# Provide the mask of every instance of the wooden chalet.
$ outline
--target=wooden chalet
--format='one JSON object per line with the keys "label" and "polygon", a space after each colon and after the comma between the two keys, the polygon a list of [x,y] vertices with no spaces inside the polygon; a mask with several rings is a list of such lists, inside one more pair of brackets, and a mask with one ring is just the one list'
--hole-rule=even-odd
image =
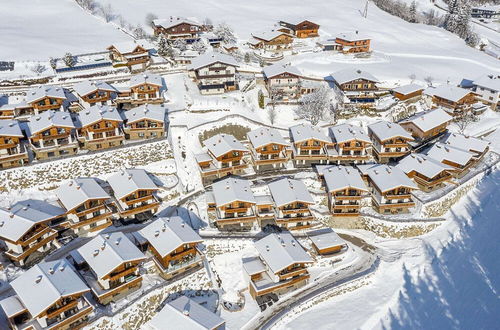
{"label": "wooden chalet", "polygon": [[266,31],[262,32],[252,33],[252,38],[248,42],[249,46],[254,49],[259,50],[276,53],[280,53],[284,51],[291,50],[293,40],[293,36],[287,33],[279,31]]}
{"label": "wooden chalet", "polygon": [[228,91],[232,91],[237,89],[236,76],[235,74],[239,65],[233,57],[227,54],[212,52],[208,52],[193,59],[188,67],[188,74],[197,84],[201,94],[205,95],[218,94],[224,93]]}
{"label": "wooden chalet", "polygon": [[248,140],[250,141],[250,152],[253,164],[256,169],[267,168],[285,167],[291,156],[291,146],[275,128],[261,127],[247,133]]}
{"label": "wooden chalet", "polygon": [[99,302],[104,305],[117,301],[125,297],[131,292],[141,288],[143,278],[139,271],[139,265],[146,259],[143,253],[121,232],[114,232],[107,234],[100,234],[95,237],[77,250],[77,254],[73,254],[75,264],[81,275],[91,289],[92,293]]}
{"label": "wooden chalet", "polygon": [[268,225],[277,225],[275,220],[276,216],[275,211],[275,204],[273,199],[271,195],[266,194],[264,195],[254,195],[256,203],[255,207],[257,218],[258,224],[262,229]]}
{"label": "wooden chalet", "polygon": [[14,104],[4,104],[0,106],[0,120],[10,119],[14,119],[15,115],[16,117],[15,111],[16,109],[16,105]]}
{"label": "wooden chalet", "polygon": [[251,296],[255,299],[258,297],[269,294],[281,295],[301,287],[307,284],[310,277],[307,269],[307,265],[312,264],[313,260],[296,239],[289,232],[285,232],[278,234],[271,234],[255,242],[254,245],[258,252],[258,256],[250,258],[243,258],[243,264],[244,272],[249,282],[249,291]]}
{"label": "wooden chalet", "polygon": [[500,75],[484,75],[472,81],[471,84],[472,89],[477,95],[478,100],[483,103],[489,106],[496,111],[500,110]]}
{"label": "wooden chalet", "polygon": [[274,102],[283,102],[296,101],[301,95],[301,88],[302,74],[298,69],[292,66],[280,64],[274,64],[269,66],[264,67],[263,71],[265,84],[267,90],[270,98]]}
{"label": "wooden chalet", "polygon": [[453,118],[442,109],[437,109],[433,110],[420,112],[398,123],[413,136],[417,141],[422,142],[428,141],[434,139],[443,134],[447,131],[447,127]]}
{"label": "wooden chalet", "polygon": [[451,85],[443,85],[436,87],[429,87],[424,92],[426,95],[430,96],[434,107],[441,107],[451,115],[455,117],[460,116],[471,110],[472,105],[478,101],[478,94],[470,90]]}
{"label": "wooden chalet", "polygon": [[301,20],[303,21],[288,22],[284,21],[280,21],[279,24],[292,32],[295,37],[300,38],[310,38],[319,36],[318,31],[320,26],[319,25],[308,20]]}
{"label": "wooden chalet", "polygon": [[171,16],[166,19],[157,19],[153,20],[152,25],[155,36],[163,35],[169,40],[183,39],[189,42],[193,42],[199,39],[201,32],[202,34],[203,29],[202,25],[192,20],[180,17],[175,17]]}
{"label": "wooden chalet", "polygon": [[141,169],[125,169],[111,176],[107,180],[111,189],[112,189],[119,216],[124,219],[135,218],[141,220],[149,219],[152,215],[156,213],[161,203],[156,194],[159,188],[149,176],[145,170]]}
{"label": "wooden chalet", "polygon": [[15,120],[4,119],[0,121],[0,169],[21,166],[28,163],[29,159],[25,146],[21,141],[24,136],[18,122]]}
{"label": "wooden chalet", "polygon": [[337,233],[330,229],[316,233],[317,232],[308,233],[312,245],[318,254],[326,256],[338,253],[347,248],[347,244]]}
{"label": "wooden chalet", "polygon": [[88,80],[78,83],[73,86],[73,89],[77,96],[80,103],[86,107],[97,105],[112,105],[113,101],[116,97],[117,91],[114,87],[107,83],[102,81],[93,81]]}
{"label": "wooden chalet", "polygon": [[51,261],[42,261],[22,274],[9,284],[16,294],[0,301],[0,305],[8,321],[10,329],[40,329],[55,330],[78,329],[85,325],[94,308],[85,296],[89,289],[65,259]]}
{"label": "wooden chalet", "polygon": [[28,258],[36,252],[41,254],[45,253],[51,249],[57,236],[57,231],[50,228],[51,222],[61,220],[64,216],[65,210],[49,203],[37,200],[25,200],[17,203],[5,209],[0,208],[0,239],[6,244],[6,257],[16,264],[24,266]]}
{"label": "wooden chalet", "polygon": [[39,115],[32,116],[29,121],[29,129],[30,133],[29,137],[31,150],[34,152],[36,159],[43,160],[77,153],[78,149],[78,142],[75,135],[75,125],[69,113],[58,111],[48,110]]}
{"label": "wooden chalet", "polygon": [[343,33],[336,37],[335,42],[341,45],[341,51],[344,53],[361,53],[370,51],[370,45],[371,39],[360,35],[357,30],[355,33]]}
{"label": "wooden chalet", "polygon": [[167,110],[163,104],[144,104],[144,105],[128,110],[123,113],[126,122],[124,129],[126,139],[134,140],[141,139],[152,139],[164,137],[166,133],[166,110]]}
{"label": "wooden chalet", "polygon": [[363,163],[370,159],[371,153],[371,147],[372,143],[367,133],[361,127],[349,124],[341,124],[329,128],[330,136],[332,137],[332,141],[335,143],[334,148],[337,153],[335,159],[338,164],[342,163],[347,164],[354,164]]}
{"label": "wooden chalet", "polygon": [[335,158],[336,152],[333,148],[334,143],[332,141],[328,136],[324,134],[320,128],[307,124],[301,124],[290,127],[290,136],[293,148],[292,149],[293,153],[292,156],[296,163],[296,165],[310,163],[327,163]]}
{"label": "wooden chalet", "polygon": [[372,150],[375,157],[379,163],[385,163],[402,157],[410,153],[410,146],[409,142],[414,141],[414,139],[408,131],[407,131],[399,124],[381,120],[368,126],[368,133],[372,143]]}
{"label": "wooden chalet", "polygon": [[448,182],[452,182],[453,175],[456,170],[452,167],[442,163],[428,156],[421,154],[411,154],[399,161],[397,167],[407,174],[410,179],[411,177],[422,191],[429,192],[440,188]]}
{"label": "wooden chalet", "polygon": [[277,225],[283,229],[292,230],[301,230],[309,228],[313,225],[314,217],[310,210],[310,206],[314,204],[314,200],[303,182],[298,180],[286,178],[283,178],[268,184],[270,192],[275,204],[275,220]]}
{"label": "wooden chalet", "polygon": [[449,133],[442,142],[446,145],[450,145],[473,153],[476,161],[480,161],[489,150],[490,142],[485,140],[481,138],[474,137],[456,133]]}
{"label": "wooden chalet", "polygon": [[54,191],[62,207],[66,209],[67,222],[58,224],[57,228],[64,229],[71,229],[77,234],[81,236],[93,235],[106,228],[112,225],[112,218],[113,212],[110,206],[111,202],[111,196],[106,192],[95,178],[76,178],[62,185]]}
{"label": "wooden chalet", "polygon": [[77,138],[84,149],[95,150],[107,149],[121,145],[125,139],[125,137],[122,126],[123,126],[123,120],[117,109],[109,106],[96,105],[79,112],[78,117],[81,125],[77,131]]}
{"label": "wooden chalet", "polygon": [[465,146],[453,146],[449,144],[438,142],[431,147],[427,152],[427,156],[434,159],[439,162],[448,166],[452,167],[454,169],[453,173],[455,177],[460,178],[469,172],[470,168],[474,166],[477,162],[476,153],[462,149]]}
{"label": "wooden chalet", "polygon": [[149,66],[151,62],[151,58],[148,47],[144,45],[139,44],[134,41],[132,42],[124,42],[115,44],[108,47],[109,55],[114,67],[121,67],[126,66],[131,72],[138,71],[144,71]]}
{"label": "wooden chalet", "polygon": [[331,74],[329,79],[333,81],[336,87],[342,91],[351,103],[372,104],[378,98],[377,94],[378,88],[377,83],[379,82],[378,79],[368,72],[357,69],[345,69]]}
{"label": "wooden chalet", "polygon": [[32,114],[37,115],[49,110],[59,111],[63,111],[65,102],[67,98],[65,90],[61,87],[56,85],[53,86],[49,85],[42,85],[40,86],[31,88],[26,94],[26,103],[30,110],[27,109],[17,115],[17,116],[26,115]]}
{"label": "wooden chalet", "polygon": [[161,104],[165,101],[163,96],[164,86],[163,78],[160,76],[146,71],[145,73],[136,75],[130,79],[128,87],[119,89],[118,96],[115,102],[122,107],[127,106],[132,107],[144,104]]}
{"label": "wooden chalet", "polygon": [[391,89],[391,94],[396,98],[401,101],[412,100],[416,100],[421,97],[423,92],[425,88],[419,85],[415,84],[408,84]]}
{"label": "wooden chalet", "polygon": [[203,256],[196,246],[204,241],[191,227],[185,220],[178,216],[167,218],[160,218],[154,221],[139,231],[139,234],[147,240],[148,244],[148,251],[153,255],[153,259],[160,275],[166,279],[177,277],[203,265]]}

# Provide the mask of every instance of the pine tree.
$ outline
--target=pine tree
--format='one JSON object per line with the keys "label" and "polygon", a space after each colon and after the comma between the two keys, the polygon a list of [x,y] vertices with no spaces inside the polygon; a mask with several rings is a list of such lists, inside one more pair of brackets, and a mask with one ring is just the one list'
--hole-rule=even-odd
{"label": "pine tree", "polygon": [[263,109],[265,105],[264,96],[263,92],[260,90],[259,89],[258,96],[258,103],[260,108]]}
{"label": "pine tree", "polygon": [[65,54],[63,60],[67,67],[73,67],[76,63],[74,56],[70,53],[69,52]]}
{"label": "pine tree", "polygon": [[411,3],[409,11],[410,18],[410,22],[415,23],[417,22],[417,13],[416,2],[415,0]]}
{"label": "pine tree", "polygon": [[167,42],[164,36],[162,35],[160,35],[157,46],[157,51],[160,56],[167,56],[167,55],[168,49],[167,51],[168,46]]}

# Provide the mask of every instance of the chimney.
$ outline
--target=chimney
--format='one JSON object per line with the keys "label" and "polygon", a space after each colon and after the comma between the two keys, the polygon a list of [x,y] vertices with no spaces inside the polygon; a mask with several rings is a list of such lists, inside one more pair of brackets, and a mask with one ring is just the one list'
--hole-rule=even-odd
{"label": "chimney", "polygon": [[285,246],[286,245],[284,240],[282,238],[281,240],[281,244],[284,248]]}
{"label": "chimney", "polygon": [[40,283],[43,277],[41,276],[43,275],[38,275],[35,280],[35,283]]}
{"label": "chimney", "polygon": [[189,311],[186,309],[183,310],[183,315],[188,316],[189,316]]}
{"label": "chimney", "polygon": [[106,234],[105,237],[107,239],[111,238],[110,237],[110,234]]}
{"label": "chimney", "polygon": [[51,266],[49,269],[49,272],[50,274],[54,274],[54,270]]}
{"label": "chimney", "polygon": [[4,221],[1,221],[0,223],[0,227],[3,227],[4,223]]}
{"label": "chimney", "polygon": [[118,239],[115,241],[115,245],[117,245],[117,247],[120,243],[120,239]]}
{"label": "chimney", "polygon": [[157,237],[158,237],[160,233],[157,229],[157,232],[156,230],[154,236]]}
{"label": "chimney", "polygon": [[378,170],[374,170],[374,172],[377,176],[378,174]]}
{"label": "chimney", "polygon": [[102,246],[101,244],[101,250],[104,250],[106,246],[106,242],[103,242]]}
{"label": "chimney", "polygon": [[9,213],[10,218],[13,218],[14,217],[14,213],[12,212]]}
{"label": "chimney", "polygon": [[95,250],[94,251],[93,256],[95,257],[99,254],[99,250],[97,249]]}
{"label": "chimney", "polygon": [[59,271],[62,272],[66,269],[65,268],[63,265],[59,267]]}
{"label": "chimney", "polygon": [[268,251],[269,253],[270,249],[268,245],[267,244],[266,247],[266,251]]}

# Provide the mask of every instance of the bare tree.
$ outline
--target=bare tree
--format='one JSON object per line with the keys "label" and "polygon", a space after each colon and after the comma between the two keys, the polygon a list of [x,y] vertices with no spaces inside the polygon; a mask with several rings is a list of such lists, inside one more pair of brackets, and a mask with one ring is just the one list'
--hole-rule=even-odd
{"label": "bare tree", "polygon": [[425,82],[427,82],[428,86],[432,87],[433,85],[434,78],[433,77],[429,75],[430,76],[426,76],[424,79]]}
{"label": "bare tree", "polygon": [[268,118],[271,124],[274,125],[277,116],[277,112],[275,107],[273,106],[271,107],[269,107],[267,111]]}
{"label": "bare tree", "polygon": [[105,20],[108,23],[114,19],[114,11],[111,5],[109,4],[105,6],[100,6],[100,12],[102,16]]}
{"label": "bare tree", "polygon": [[206,52],[207,48],[207,47],[203,41],[201,40],[195,41],[197,42],[192,43],[191,48],[195,51],[199,53],[197,54],[202,54]]}
{"label": "bare tree", "polygon": [[215,27],[213,33],[218,37],[222,39],[222,41],[228,44],[232,44],[236,43],[237,39],[232,28],[227,24],[224,22],[222,22]]}
{"label": "bare tree", "polygon": [[139,24],[134,28],[132,29],[132,33],[134,37],[134,38],[139,39],[143,39],[146,35],[145,31],[144,30],[140,24]]}
{"label": "bare tree", "polygon": [[51,57],[49,59],[49,63],[51,67],[51,68],[55,70],[57,66],[57,60],[55,58]]}
{"label": "bare tree", "polygon": [[127,24],[128,24],[124,17],[121,15],[117,15],[118,23],[118,25],[122,28],[126,28]]}
{"label": "bare tree", "polygon": [[464,113],[461,115],[455,118],[454,121],[457,126],[460,133],[463,134],[467,128],[468,127],[469,127],[471,123],[477,121],[477,116],[470,111],[466,111],[464,108]]}
{"label": "bare tree", "polygon": [[93,0],[76,0],[77,4],[81,6],[82,8],[91,12],[93,12],[95,11],[97,7],[97,3]]}
{"label": "bare tree", "polygon": [[295,113],[299,118],[304,119],[308,121],[313,125],[317,125],[321,120],[325,119],[326,115],[330,109],[331,101],[331,89],[325,85],[321,85],[318,89],[314,91],[314,92],[304,96],[300,105],[295,109]]}
{"label": "bare tree", "polygon": [[182,39],[176,39],[173,43],[173,47],[177,48],[180,52],[184,52],[187,48],[187,44],[186,40]]}
{"label": "bare tree", "polygon": [[47,70],[47,68],[46,66],[39,63],[38,63],[31,67],[31,71],[39,75],[45,71]]}
{"label": "bare tree", "polygon": [[414,82],[416,78],[416,74],[414,73],[413,73],[408,76],[411,81],[412,84]]}
{"label": "bare tree", "polygon": [[145,21],[146,25],[152,28],[154,27],[153,21],[158,18],[155,14],[151,13],[148,13],[146,16]]}

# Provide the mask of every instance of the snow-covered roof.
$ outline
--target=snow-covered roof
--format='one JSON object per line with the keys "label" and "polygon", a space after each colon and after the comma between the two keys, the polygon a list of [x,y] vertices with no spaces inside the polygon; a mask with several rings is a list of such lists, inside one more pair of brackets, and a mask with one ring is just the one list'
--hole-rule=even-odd
{"label": "snow-covered roof", "polygon": [[64,215],[66,211],[62,208],[40,200],[24,200],[13,205],[8,209],[0,208],[0,237],[15,242],[22,238],[34,225],[45,222]]}
{"label": "snow-covered roof", "polygon": [[249,258],[244,258],[242,259],[242,263],[243,267],[247,274],[251,276],[257,274],[261,273],[267,270],[265,265],[259,257],[247,257]]}
{"label": "snow-covered roof", "polygon": [[184,244],[195,243],[202,242],[202,238],[179,216],[174,216],[169,218],[163,217],[154,221],[139,231],[139,232],[160,255],[162,257],[164,257],[172,252]]}
{"label": "snow-covered roof", "polygon": [[29,126],[31,135],[38,133],[52,127],[58,127],[75,128],[75,125],[69,113],[60,111],[47,110],[38,115],[31,116],[29,120]]}
{"label": "snow-covered roof", "polygon": [[342,125],[337,125],[329,128],[330,131],[333,137],[333,140],[337,143],[342,143],[354,140],[366,142],[371,144],[371,141],[368,135],[362,127],[357,126],[349,124],[340,124]]}
{"label": "snow-covered roof", "polygon": [[457,102],[469,94],[474,92],[467,89],[448,84],[444,84],[437,87],[429,87],[423,92],[427,95],[436,96],[453,102]]}
{"label": "snow-covered roof", "polygon": [[254,195],[250,187],[250,184],[248,180],[238,178],[234,177],[229,177],[220,181],[213,183],[213,193],[215,200],[216,204],[218,207],[237,201],[246,202],[250,203],[255,204],[256,202]]}
{"label": "snow-covered roof", "polygon": [[145,259],[144,255],[130,240],[124,233],[120,232],[112,232],[114,233],[100,234],[95,237],[77,250],[80,255],[86,262],[96,275],[98,279],[101,279],[123,264],[128,262],[139,261]]}
{"label": "snow-covered roof", "polygon": [[382,120],[375,123],[368,125],[368,129],[381,141],[384,141],[392,138],[401,137],[410,140],[414,140],[410,133],[400,126],[399,124]]}
{"label": "snow-covered roof", "polygon": [[235,67],[239,66],[236,60],[232,56],[225,54],[217,52],[207,52],[193,59],[188,67],[189,70],[196,70],[210,65],[216,63],[221,63]]}
{"label": "snow-covered roof", "polygon": [[163,79],[160,75],[154,74],[150,72],[146,72],[139,74],[135,75],[131,78],[129,82],[129,86],[132,87],[138,86],[144,84],[148,83],[147,84],[159,86],[163,86]]}
{"label": "snow-covered roof", "polygon": [[285,268],[297,263],[312,263],[313,260],[307,253],[295,238],[289,232],[283,232],[279,234],[272,233],[255,242],[254,244],[260,255],[271,271],[275,274],[279,272]]}
{"label": "snow-covered roof", "polygon": [[61,86],[53,85],[43,85],[31,88],[30,88],[26,95],[26,103],[32,103],[47,97],[63,99],[67,99],[66,98],[64,90]]}
{"label": "snow-covered roof", "polygon": [[331,230],[331,231],[320,234],[319,235],[309,236],[310,239],[317,248],[317,249],[321,250],[330,248],[346,244],[345,242],[335,231]]}
{"label": "snow-covered roof", "polygon": [[33,318],[35,318],[62,298],[89,291],[89,289],[80,277],[76,273],[65,259],[40,262],[28,270],[10,283],[12,287],[23,304],[28,310]]}
{"label": "snow-covered roof", "polygon": [[328,192],[332,192],[349,188],[358,189],[358,190],[367,191],[366,186],[359,173],[358,170],[351,166],[344,166],[340,165],[338,166],[331,166],[324,170],[323,174]]}
{"label": "snow-covered roof", "polygon": [[201,24],[194,19],[190,19],[181,17],[173,16],[168,17],[170,18],[163,18],[155,19],[152,21],[155,26],[160,26],[166,29],[176,26],[180,24],[185,23],[190,25],[201,26]]}
{"label": "snow-covered roof", "polygon": [[155,121],[164,122],[165,118],[166,109],[163,104],[144,104],[144,105],[122,112],[128,124],[138,121],[144,120],[146,119]]}
{"label": "snow-covered roof", "polygon": [[115,48],[120,54],[124,54],[133,52],[138,46],[143,48],[146,50],[153,48],[152,46],[147,40],[143,39],[138,39],[140,40],[132,40],[119,42],[115,43],[108,47],[108,49],[113,48]]}
{"label": "snow-covered roof", "polygon": [[436,143],[428,150],[427,155],[428,156],[442,162],[446,160],[460,165],[465,166],[475,155],[474,153],[446,144],[440,143]]}
{"label": "snow-covered roof", "polygon": [[212,159],[212,158],[209,154],[205,152],[206,153],[199,153],[194,155],[195,158],[198,163],[211,161]]}
{"label": "snow-covered roof", "polygon": [[353,41],[368,40],[370,39],[368,36],[360,34],[359,34],[357,30],[356,32],[352,32],[342,33],[338,35],[337,34],[337,38],[348,41]]}
{"label": "snow-covered roof", "polygon": [[10,318],[20,314],[27,310],[26,309],[26,308],[22,303],[17,295],[13,296],[11,296],[4,299],[0,301],[0,306],[3,310],[8,319],[9,318]]}
{"label": "snow-covered roof", "polygon": [[148,326],[158,330],[163,330],[167,328],[179,330],[203,329],[210,330],[221,327],[226,322],[220,317],[207,309],[193,300],[185,296],[181,296],[178,298],[169,302],[148,322]]}
{"label": "snow-covered roof", "polygon": [[253,197],[255,197],[256,203],[258,205],[269,205],[273,204],[273,201],[272,196],[268,195],[257,195]]}
{"label": "snow-covered roof", "polygon": [[417,84],[408,84],[406,85],[400,86],[392,89],[393,92],[396,92],[401,94],[406,95],[425,89],[426,88],[422,86]]}
{"label": "snow-covered roof", "polygon": [[76,178],[62,185],[55,190],[56,195],[64,207],[69,211],[79,206],[85,202],[91,200],[106,199],[110,198],[109,194],[100,186],[96,179],[92,178]]}
{"label": "snow-covered roof", "polygon": [[102,81],[94,81],[86,80],[73,85],[73,89],[77,94],[81,96],[85,96],[96,91],[101,90],[113,92],[116,92],[116,89],[106,82]]}
{"label": "snow-covered roof", "polygon": [[122,122],[123,120],[120,114],[116,108],[110,106],[104,105],[95,105],[79,112],[78,116],[81,123],[81,127],[85,127],[96,123],[102,120]]}
{"label": "snow-covered roof", "polygon": [[365,175],[368,175],[372,182],[379,188],[381,192],[385,192],[400,187],[405,187],[413,189],[418,189],[415,183],[411,180],[408,177],[402,170],[396,167],[390,166],[383,164],[369,164],[365,165],[357,165],[358,169]]}
{"label": "snow-covered roof", "polygon": [[379,80],[374,76],[371,73],[357,69],[351,68],[353,69],[347,69],[341,70],[331,74],[331,76],[339,85],[356,80],[361,79],[370,81],[375,82],[379,82]]}
{"label": "snow-covered roof", "polygon": [[447,112],[440,108],[433,110],[420,112],[400,122],[401,124],[408,123],[412,123],[418,128],[424,132],[426,132],[436,127],[449,122],[454,118],[447,113]]}
{"label": "snow-covered roof", "polygon": [[472,84],[482,87],[499,92],[500,92],[500,76],[488,75],[484,75],[474,80]]}
{"label": "snow-covered roof", "polygon": [[440,174],[444,171],[449,170],[453,170],[453,168],[442,163],[432,158],[422,154],[410,154],[400,161],[396,166],[407,174],[413,171],[421,174],[430,179],[431,179]]}
{"label": "snow-covered roof", "polygon": [[286,73],[298,76],[302,76],[302,74],[296,67],[279,63],[278,63],[267,66],[263,68],[263,72],[266,78],[270,79],[271,78],[281,74]]}
{"label": "snow-covered roof", "polygon": [[270,144],[274,144],[286,146],[289,146],[289,143],[285,141],[283,137],[276,129],[267,127],[260,127],[256,129],[251,131],[247,135],[253,147],[256,148],[262,147]]}
{"label": "snow-covered roof", "polygon": [[207,139],[203,142],[209,151],[216,157],[218,157],[232,151],[237,151],[248,152],[248,149],[239,141],[232,135],[226,134],[218,134],[214,136]]}
{"label": "snow-covered roof", "polygon": [[451,146],[469,151],[481,153],[485,152],[490,144],[490,142],[482,139],[470,136],[466,136],[461,134],[455,133],[450,133],[445,137],[444,143]]}
{"label": "snow-covered roof", "polygon": [[23,135],[19,124],[17,120],[5,119],[1,120],[0,121],[0,136],[15,137],[23,137]]}
{"label": "snow-covered roof", "polygon": [[266,41],[271,41],[276,38],[282,35],[286,35],[290,36],[287,33],[276,30],[272,30],[270,31],[261,31],[252,33],[252,36],[255,38]]}
{"label": "snow-covered roof", "polygon": [[319,26],[319,25],[309,20],[305,19],[291,18],[293,19],[285,20],[284,20],[279,23],[283,23],[297,26],[298,25],[305,22],[309,22],[311,23]]}
{"label": "snow-covered roof", "polygon": [[120,199],[125,197],[130,194],[138,190],[156,190],[159,188],[157,186],[149,176],[145,170],[141,169],[125,169],[110,176],[107,180],[113,191],[116,198]]}
{"label": "snow-covered roof", "polygon": [[288,178],[284,178],[274,181],[268,184],[272,197],[275,202],[277,207],[280,207],[292,203],[297,202],[301,202],[309,204],[314,204],[314,201],[306,186],[302,181]]}
{"label": "snow-covered roof", "polygon": [[309,124],[301,124],[290,127],[290,131],[293,142],[296,143],[304,141],[311,139],[322,141],[328,143],[332,143],[332,140],[328,136],[324,134],[320,128],[313,126]]}

